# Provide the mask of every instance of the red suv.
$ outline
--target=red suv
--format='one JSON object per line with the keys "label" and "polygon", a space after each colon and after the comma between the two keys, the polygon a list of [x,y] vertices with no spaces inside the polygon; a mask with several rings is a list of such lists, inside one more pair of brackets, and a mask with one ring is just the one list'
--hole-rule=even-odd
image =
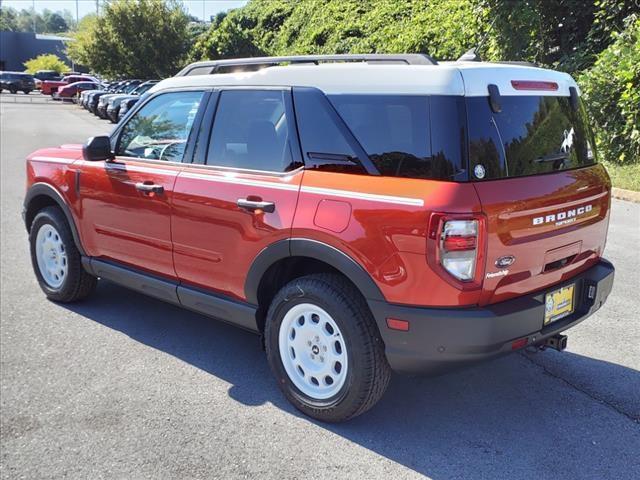
{"label": "red suv", "polygon": [[436,62],[424,55],[354,55],[248,59],[198,63],[153,87],[109,137],[93,137],[85,146],[69,145],[34,152],[27,160],[28,186],[24,212],[35,275],[48,298],[66,303],[88,297],[100,277],[261,334],[272,369],[287,398],[304,413],[324,421],[344,421],[371,408],[385,392],[392,370],[407,373],[436,373],[528,347],[564,349],[566,338],[560,334],[598,310],[611,292],[615,268],[603,258],[610,210],[610,181],[604,168],[596,162],[592,136],[576,84],[567,74],[522,65],[473,62]]}

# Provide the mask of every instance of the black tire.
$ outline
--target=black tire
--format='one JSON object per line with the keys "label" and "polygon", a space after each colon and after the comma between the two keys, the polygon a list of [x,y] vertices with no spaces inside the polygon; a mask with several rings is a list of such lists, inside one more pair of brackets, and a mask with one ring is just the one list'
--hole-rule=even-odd
{"label": "black tire", "polygon": [[[391,375],[391,371],[384,353],[384,346],[375,322],[366,302],[357,289],[342,276],[331,274],[316,274],[295,279],[283,287],[275,296],[268,311],[265,328],[265,345],[269,364],[283,392],[289,401],[304,414],[324,422],[340,422],[348,420],[367,411],[375,405],[386,391]],[[326,311],[336,323],[342,332],[347,349],[349,367],[344,385],[334,396],[325,400],[318,400],[306,395],[294,385],[287,373],[280,357],[279,338],[280,327],[287,311],[300,303],[310,303],[316,305]]]}
{"label": "black tire", "polygon": [[28,90],[23,90],[24,94],[29,95],[31,91],[31,90],[26,89]]}
{"label": "black tire", "polygon": [[14,88],[9,88],[10,93],[13,94],[17,94],[18,90]]}
{"label": "black tire", "polygon": [[[46,207],[37,214],[32,222],[29,237],[32,265],[40,287],[48,298],[54,301],[66,303],[78,301],[88,297],[95,289],[98,279],[86,272],[81,264],[81,255],[76,246],[71,231],[64,214],[58,207]],[[63,244],[67,259],[67,273],[61,285],[56,288],[49,285],[42,275],[38,263],[36,253],[36,239],[39,230],[46,224],[53,226],[59,234]]]}

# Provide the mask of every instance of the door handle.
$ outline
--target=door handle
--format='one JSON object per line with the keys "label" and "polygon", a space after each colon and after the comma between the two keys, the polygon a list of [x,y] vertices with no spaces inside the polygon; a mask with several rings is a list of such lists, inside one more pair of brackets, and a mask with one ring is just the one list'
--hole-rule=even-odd
{"label": "door handle", "polygon": [[246,199],[237,199],[237,206],[241,208],[252,212],[257,210],[261,210],[266,212],[271,213],[275,211],[275,203],[266,201],[255,200],[251,200],[244,198]]}
{"label": "door handle", "polygon": [[151,193],[162,194],[164,191],[164,187],[156,184],[144,182],[139,182],[135,184],[135,188],[139,191],[147,193]]}

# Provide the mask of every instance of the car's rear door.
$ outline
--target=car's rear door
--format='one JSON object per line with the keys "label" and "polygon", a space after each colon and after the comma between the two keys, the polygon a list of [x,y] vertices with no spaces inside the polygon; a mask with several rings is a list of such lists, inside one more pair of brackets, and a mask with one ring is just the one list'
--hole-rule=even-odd
{"label": "car's rear door", "polygon": [[185,167],[178,176],[173,195],[172,232],[175,268],[182,285],[202,288],[243,300],[245,279],[253,260],[266,246],[289,237],[303,172],[289,88],[222,89],[213,94],[201,128],[194,163]]}
{"label": "car's rear door", "polygon": [[[604,168],[596,163],[593,140],[586,112],[579,101],[575,84],[564,76],[551,71],[513,68],[506,71],[513,80],[500,83],[499,107],[491,108],[488,96],[471,96],[466,98],[469,136],[469,171],[487,219],[487,262],[481,303],[495,303],[527,293],[542,290],[566,281],[598,262],[604,251],[610,208],[610,181]],[[464,84],[473,85],[473,78]],[[526,78],[535,75],[532,81]]]}
{"label": "car's rear door", "polygon": [[81,162],[77,186],[81,200],[81,226],[87,252],[91,256],[124,264],[169,278],[175,278],[172,255],[171,232],[171,205],[176,177],[183,167],[183,162],[191,158],[193,147],[192,128],[199,118],[200,107],[206,102],[208,94],[201,90],[161,93],[152,97],[116,132],[115,145],[116,159],[106,162]]}

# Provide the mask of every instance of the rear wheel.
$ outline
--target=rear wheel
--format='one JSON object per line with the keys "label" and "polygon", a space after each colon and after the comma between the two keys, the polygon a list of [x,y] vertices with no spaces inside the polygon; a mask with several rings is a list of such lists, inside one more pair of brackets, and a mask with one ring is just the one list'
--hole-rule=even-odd
{"label": "rear wheel", "polygon": [[319,274],[299,278],[284,286],[273,300],[268,313],[265,331],[265,341],[268,360],[282,390],[290,402],[305,414],[322,421],[333,422],[344,421],[363,413],[375,405],[385,391],[390,378],[390,368],[385,358],[383,344],[373,318],[365,301],[355,287],[342,277],[330,274]]}
{"label": "rear wheel", "polygon": [[17,90],[18,91],[15,87],[10,87],[9,90],[11,94],[17,94]]}
{"label": "rear wheel", "polygon": [[70,228],[64,215],[58,207],[47,207],[38,213],[32,223],[29,237],[32,263],[39,285],[49,299],[61,302],[71,302],[83,299],[92,293],[95,288],[97,279],[85,271],[81,263],[81,256],[74,242]]}
{"label": "rear wheel", "polygon": [[25,89],[27,90],[23,90],[24,93],[28,95],[30,94],[31,90]]}

